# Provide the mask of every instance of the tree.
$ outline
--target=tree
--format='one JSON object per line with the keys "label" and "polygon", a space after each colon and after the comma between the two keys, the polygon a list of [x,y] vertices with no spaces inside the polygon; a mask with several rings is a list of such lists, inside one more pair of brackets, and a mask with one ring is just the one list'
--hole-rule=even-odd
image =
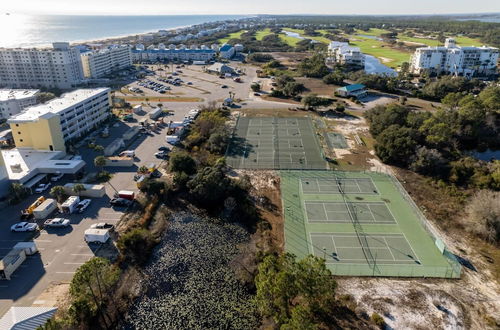
{"label": "tree", "polygon": [[137,228],[128,232],[121,236],[117,242],[117,247],[122,255],[131,262],[141,265],[147,261],[152,250],[155,245],[155,240],[150,232],[146,229]]}
{"label": "tree", "polygon": [[78,183],[73,186],[72,190],[75,194],[76,195],[80,195],[81,192],[86,190],[85,186],[83,184],[79,183]]}
{"label": "tree", "polygon": [[50,195],[54,197],[58,202],[62,202],[66,194],[63,186],[58,185],[53,187],[52,187],[50,191]]}
{"label": "tree", "polygon": [[325,56],[319,53],[315,53],[312,57],[304,59],[299,65],[298,68],[300,74],[307,77],[318,78],[322,78],[328,74],[329,70],[325,63]]}
{"label": "tree", "polygon": [[253,92],[260,92],[261,88],[260,84],[258,83],[254,83],[250,86]]}
{"label": "tree", "polygon": [[305,90],[305,88],[303,84],[302,83],[292,82],[287,82],[283,88],[282,87],[282,92],[283,92],[285,96],[292,97],[294,97],[301,93],[301,92]]}
{"label": "tree", "polygon": [[9,194],[14,197],[13,198],[11,197],[14,202],[18,202],[27,196],[27,194],[28,194],[26,189],[22,184],[18,183],[11,183],[10,187],[9,188]]}
{"label": "tree", "polygon": [[169,159],[170,167],[170,172],[183,172],[189,175],[196,173],[196,163],[194,159],[188,154],[184,152],[175,152],[170,155],[170,161]]}
{"label": "tree", "polygon": [[190,193],[196,202],[206,207],[211,208],[221,206],[226,197],[228,191],[231,186],[231,181],[225,174],[223,170],[223,164],[217,164],[211,167],[206,167],[199,171],[187,184]]}
{"label": "tree", "polygon": [[[109,260],[99,257],[94,257],[79,267],[74,275],[70,285],[70,294],[72,301],[72,306],[76,312],[86,311],[83,316],[91,315],[92,316],[98,316],[107,329],[111,324],[111,319],[102,311],[110,295],[112,287],[116,284],[120,275],[120,270],[109,262]],[[85,308],[75,308],[77,305]],[[87,319],[82,319],[80,321],[90,321]]]}
{"label": "tree", "polygon": [[325,260],[311,255],[297,262],[292,254],[284,254],[280,256],[269,255],[259,264],[258,273],[255,279],[255,284],[257,289],[256,300],[260,312],[263,316],[272,317],[279,326],[285,329],[294,329],[294,325],[299,324],[308,325],[304,328],[313,328],[322,323],[324,317],[330,313],[335,303],[335,298],[336,283],[331,273],[326,267]]}
{"label": "tree", "polygon": [[398,125],[391,125],[380,134],[376,139],[375,151],[380,159],[385,163],[406,165],[415,153],[415,149],[417,144],[415,140],[415,131],[406,127],[402,127]]}
{"label": "tree", "polygon": [[500,192],[496,192],[488,190],[479,190],[472,198],[467,208],[467,212],[466,227],[480,237],[491,243],[496,243],[500,242],[500,203],[498,202],[500,199]]}
{"label": "tree", "polygon": [[302,98],[302,102],[305,108],[309,110],[314,110],[318,107],[330,105],[333,101],[330,99],[319,97],[315,94],[309,94]]}
{"label": "tree", "polygon": [[329,84],[342,85],[345,78],[346,78],[345,74],[341,71],[340,70],[336,70],[335,72],[327,74],[327,75],[323,77],[323,81],[324,83]]}
{"label": "tree", "polygon": [[410,169],[416,172],[427,175],[444,175],[447,171],[448,161],[438,150],[434,149],[429,149],[424,146],[417,148],[415,156],[414,156],[410,165]]}
{"label": "tree", "polygon": [[94,148],[95,151],[101,153],[105,152],[104,151],[104,147],[101,145],[95,145]]}
{"label": "tree", "polygon": [[103,155],[95,157],[94,161],[94,165],[102,170],[106,164],[106,159]]}

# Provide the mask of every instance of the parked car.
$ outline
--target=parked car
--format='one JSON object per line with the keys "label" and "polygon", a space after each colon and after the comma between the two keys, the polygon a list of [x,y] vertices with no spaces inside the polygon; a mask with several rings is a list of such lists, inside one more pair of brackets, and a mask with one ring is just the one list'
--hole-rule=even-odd
{"label": "parked car", "polygon": [[163,151],[164,152],[169,151],[169,148],[165,146],[162,146],[158,148],[159,151]]}
{"label": "parked car", "polygon": [[228,88],[228,86],[226,85],[222,85],[221,88]]}
{"label": "parked car", "polygon": [[36,223],[20,222],[11,226],[11,231],[14,232],[31,232],[35,231],[39,229],[38,225]]}
{"label": "parked car", "polygon": [[100,223],[92,224],[90,227],[90,228],[95,229],[107,229],[111,231],[114,229],[114,225],[104,222]]}
{"label": "parked car", "polygon": [[63,227],[67,227],[70,225],[70,221],[69,219],[61,218],[52,218],[54,219],[49,219],[44,222],[44,226],[47,227],[58,228]]}
{"label": "parked car", "polygon": [[39,184],[35,190],[36,193],[41,193],[48,189],[51,185],[50,183],[41,183],[43,184]]}
{"label": "parked car", "polygon": [[80,201],[76,207],[77,212],[79,213],[83,213],[86,208],[90,205],[91,201],[91,199],[85,199],[81,201]]}
{"label": "parked car", "polygon": [[167,157],[167,153],[166,153],[162,151],[158,152],[157,152],[154,154],[156,158],[163,159],[165,159]]}
{"label": "parked car", "polygon": [[113,206],[130,206],[133,202],[130,200],[123,198],[114,198],[110,200],[110,204]]}
{"label": "parked car", "polygon": [[51,177],[51,181],[53,182],[56,182],[61,179],[64,175],[64,173],[56,173],[55,175]]}

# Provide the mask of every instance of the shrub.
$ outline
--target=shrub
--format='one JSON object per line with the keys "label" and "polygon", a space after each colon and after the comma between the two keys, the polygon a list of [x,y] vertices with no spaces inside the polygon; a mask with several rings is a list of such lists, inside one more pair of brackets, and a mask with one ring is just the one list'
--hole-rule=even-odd
{"label": "shrub", "polygon": [[386,324],[384,318],[377,313],[373,313],[371,316],[371,320],[379,327],[382,329],[384,328]]}
{"label": "shrub", "polygon": [[500,192],[496,192],[485,190],[480,190],[472,198],[467,208],[466,228],[488,242],[492,243],[496,243],[500,242]]}
{"label": "shrub", "polygon": [[173,181],[174,185],[178,188],[181,189],[185,188],[187,183],[190,180],[189,175],[188,175],[184,172],[177,172],[174,174]]}
{"label": "shrub", "polygon": [[139,265],[143,265],[148,259],[156,243],[156,241],[152,235],[148,230],[136,228],[126,233],[119,238],[117,242],[117,247],[124,258],[128,261]]}
{"label": "shrub", "polygon": [[171,154],[169,162],[170,164],[170,172],[183,172],[189,175],[196,173],[196,163],[194,159],[188,154],[184,152],[176,152]]}

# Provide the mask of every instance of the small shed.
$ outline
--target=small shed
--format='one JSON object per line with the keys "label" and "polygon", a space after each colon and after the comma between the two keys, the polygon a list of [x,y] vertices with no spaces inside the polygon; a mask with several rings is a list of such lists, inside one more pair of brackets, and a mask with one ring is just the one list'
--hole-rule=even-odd
{"label": "small shed", "polygon": [[214,64],[208,67],[207,70],[208,72],[212,72],[220,74],[231,74],[235,73],[235,70],[231,67],[225,64],[221,63],[214,63]]}
{"label": "small shed", "polygon": [[337,89],[336,92],[341,96],[346,97],[353,96],[357,98],[362,98],[366,96],[367,94],[366,86],[362,84],[353,84],[351,85],[345,86]]}

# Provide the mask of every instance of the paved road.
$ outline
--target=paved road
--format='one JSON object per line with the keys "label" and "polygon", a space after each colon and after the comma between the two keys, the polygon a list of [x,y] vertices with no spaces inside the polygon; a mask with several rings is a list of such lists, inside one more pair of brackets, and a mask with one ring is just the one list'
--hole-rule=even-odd
{"label": "paved road", "polygon": [[[140,136],[127,148],[136,150],[136,159],[135,166],[128,168],[107,168],[114,176],[106,186],[106,197],[94,199],[88,209],[81,215],[70,215],[71,227],[66,229],[42,230],[34,239],[41,253],[29,257],[15,273],[11,281],[0,281],[0,318],[12,305],[19,306],[43,306],[51,303],[37,300],[41,293],[53,284],[70,281],[76,269],[82,264],[95,255],[96,247],[87,245],[83,239],[83,233],[92,224],[98,222],[107,222],[116,224],[124,210],[114,209],[109,206],[109,200],[117,190],[137,190],[133,177],[138,167],[153,163],[159,164],[163,162],[153,156],[158,147],[166,144],[164,139],[165,129],[152,136]],[[32,234],[26,233],[11,233],[9,229],[11,225],[19,221],[20,211],[30,205],[39,195],[32,195],[20,204],[1,210],[0,223],[0,258],[8,253],[17,242],[28,240],[32,239]],[[173,115],[168,116],[165,120],[181,121],[185,115],[190,109],[197,108],[202,103],[189,103],[171,102],[164,105],[169,109],[174,110]],[[250,94],[242,106],[246,108],[263,108],[267,109],[289,107],[288,104],[264,101]],[[105,146],[125,132],[131,126],[138,123],[125,124],[120,122],[119,127],[112,127],[108,138],[99,138],[97,143]],[[86,172],[92,172],[96,171],[92,161],[98,154],[84,146],[78,150],[86,162]],[[56,184],[71,182],[71,178],[65,178]],[[49,197],[48,191],[44,196]],[[137,119],[141,117],[134,115]]]}

